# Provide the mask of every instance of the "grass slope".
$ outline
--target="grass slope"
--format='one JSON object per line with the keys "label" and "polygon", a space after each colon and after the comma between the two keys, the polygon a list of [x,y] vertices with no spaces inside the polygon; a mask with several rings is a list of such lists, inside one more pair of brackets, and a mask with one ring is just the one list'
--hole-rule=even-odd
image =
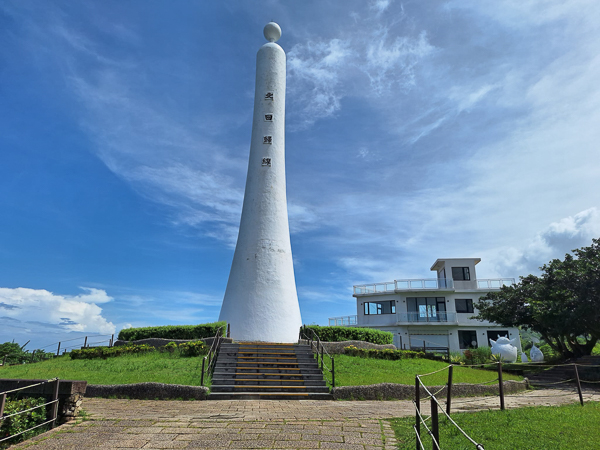
{"label": "grass slope", "polygon": [[126,355],[107,359],[79,360],[72,360],[67,355],[37,363],[4,367],[0,367],[0,378],[46,379],[57,377],[61,379],[80,380],[86,380],[90,384],[127,384],[145,382],[157,382],[170,384],[193,385],[200,385],[201,365],[202,359],[198,357],[180,357],[169,353],[153,352],[148,354],[134,355]]}
{"label": "grass slope", "polygon": [[[555,407],[531,407],[500,411],[482,411],[475,413],[456,413],[452,415],[453,420],[473,439],[484,446],[486,450],[512,450],[517,449],[538,450],[559,449],[564,450],[575,449],[579,450],[598,449],[600,445],[600,402],[590,402],[582,406],[578,404]],[[442,449],[460,450],[465,449],[473,450],[474,446],[444,417],[440,422],[440,445]],[[415,449],[414,418],[391,419],[391,424],[395,431],[399,449]],[[432,442],[422,426],[421,435],[425,448],[432,448]]]}
{"label": "grass slope", "polygon": [[[4,367],[0,367],[0,378],[46,379],[56,377],[75,380],[87,380],[89,384],[126,384],[144,382],[156,382],[187,385],[200,385],[201,358],[197,357],[184,358],[171,353],[154,352],[146,354],[127,355],[105,359],[81,360],[72,360],[67,355],[50,360],[37,363]],[[368,385],[388,382],[413,385],[416,374],[423,374],[447,367],[447,363],[422,359],[413,359],[393,361],[337,355],[335,359],[336,373],[336,386]],[[496,379],[497,372],[477,369],[454,367],[454,383],[482,383]],[[426,385],[444,385],[447,380],[447,370],[422,379]],[[509,374],[504,374],[504,380],[516,379],[520,378]]]}
{"label": "grass slope", "polygon": [[[410,359],[395,361],[354,357],[343,355],[335,355],[336,386],[347,386],[368,385],[382,383],[393,383],[415,385],[415,375],[429,373],[449,366],[444,362],[422,359]],[[459,367],[455,366],[453,370],[453,383],[469,383],[476,384],[494,380],[498,377],[496,371]],[[428,386],[443,385],[447,382],[448,372],[443,370],[442,372],[422,378],[423,383]],[[503,373],[503,381],[519,380],[523,378],[507,373]],[[329,376],[327,370],[325,376]],[[324,362],[328,363],[327,357]]]}

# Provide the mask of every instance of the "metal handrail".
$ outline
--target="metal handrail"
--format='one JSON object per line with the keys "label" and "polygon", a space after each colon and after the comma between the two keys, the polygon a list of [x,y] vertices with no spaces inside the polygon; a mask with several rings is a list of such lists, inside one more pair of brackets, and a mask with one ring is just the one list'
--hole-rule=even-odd
{"label": "metal handrail", "polygon": [[[317,365],[319,365],[319,356],[320,358],[320,366],[322,373],[325,367],[331,374],[332,378],[332,388],[335,388],[335,361],[334,357],[329,354],[326,349],[317,333],[311,328],[307,328],[304,324],[300,329],[300,333],[299,338],[302,339],[304,335],[304,338],[309,341],[309,344],[313,351],[313,342],[316,342]],[[330,359],[331,365],[331,369],[324,364],[324,357],[325,353]],[[310,337],[307,333],[307,329],[311,332]]]}
{"label": "metal handrail", "polygon": [[[39,427],[47,424],[51,424],[51,428],[55,428],[58,415],[58,401],[59,384],[60,382],[58,378],[54,378],[38,383],[11,390],[2,392],[0,394],[0,422],[7,418],[24,414],[33,410],[52,405],[50,413],[51,417],[50,419],[42,423],[16,434],[7,436],[0,438],[0,443],[18,436]],[[4,408],[6,403],[7,395],[8,394],[24,390],[47,383],[55,383],[55,386],[53,390],[52,400],[41,405],[30,408],[8,415],[4,415]]]}
{"label": "metal handrail", "polygon": [[[218,328],[208,353],[202,360],[201,385],[204,386],[204,379],[205,373],[212,375],[216,362],[216,357],[219,351],[222,340],[222,331],[223,327],[222,326]],[[208,359],[208,366],[206,363]]]}

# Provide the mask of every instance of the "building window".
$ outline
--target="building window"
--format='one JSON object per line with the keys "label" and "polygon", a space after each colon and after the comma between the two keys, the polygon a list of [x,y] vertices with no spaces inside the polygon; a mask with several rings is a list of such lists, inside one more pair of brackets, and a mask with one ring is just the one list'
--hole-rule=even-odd
{"label": "building window", "polygon": [[[487,331],[488,343],[490,339],[491,339],[495,341],[500,337],[509,337],[509,333],[508,330],[495,330],[493,331],[489,330]],[[491,343],[488,344],[491,345]]]}
{"label": "building window", "polygon": [[474,312],[473,307],[473,303],[472,299],[456,299],[455,302],[456,312],[459,313],[472,313]]}
{"label": "building window", "polygon": [[477,348],[477,336],[475,330],[459,330],[458,333],[459,343],[460,349]]}
{"label": "building window", "polygon": [[447,321],[446,306],[444,297],[407,297],[408,313],[408,318],[409,322],[420,322],[443,321]]}
{"label": "building window", "polygon": [[370,302],[364,302],[364,314],[367,315],[395,314],[396,312],[395,301],[391,300],[392,301]]}
{"label": "building window", "polygon": [[452,276],[453,280],[458,281],[469,281],[470,279],[470,272],[468,267],[452,267]]}

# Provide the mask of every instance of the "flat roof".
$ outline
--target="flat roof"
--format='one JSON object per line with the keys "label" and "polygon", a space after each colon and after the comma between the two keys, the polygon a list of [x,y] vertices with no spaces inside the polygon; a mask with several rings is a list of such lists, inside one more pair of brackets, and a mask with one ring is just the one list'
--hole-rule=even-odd
{"label": "flat roof", "polygon": [[448,262],[457,261],[464,261],[466,260],[473,261],[475,266],[477,264],[481,261],[481,258],[438,258],[431,267],[430,270],[432,271],[436,271],[444,265],[444,263]]}

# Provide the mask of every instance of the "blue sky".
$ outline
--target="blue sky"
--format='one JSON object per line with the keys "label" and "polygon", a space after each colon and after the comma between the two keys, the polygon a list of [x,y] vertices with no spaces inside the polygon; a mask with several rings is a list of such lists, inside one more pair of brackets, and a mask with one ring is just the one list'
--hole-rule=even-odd
{"label": "blue sky", "polygon": [[600,10],[594,1],[388,1],[384,0],[213,2],[191,1],[52,1],[4,0],[0,8],[0,343],[12,339],[38,347],[79,335],[112,333],[128,326],[201,323],[217,319],[230,268],[241,211],[251,128],[256,51],[264,42],[262,27],[272,19],[283,27],[279,43],[287,53],[287,180],[292,246],[303,322],[326,324],[329,317],[356,313],[351,285],[405,278],[432,277],[428,267],[439,257],[479,257],[478,278],[515,277],[534,272],[540,264],[600,237],[600,55]]}

